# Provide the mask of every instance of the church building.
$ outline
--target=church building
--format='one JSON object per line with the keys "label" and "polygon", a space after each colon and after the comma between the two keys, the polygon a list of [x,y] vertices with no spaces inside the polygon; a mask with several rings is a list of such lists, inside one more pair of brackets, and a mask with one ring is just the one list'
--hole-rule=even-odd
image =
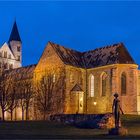
{"label": "church building", "polygon": [[[51,72],[55,73],[55,77],[57,77],[57,73],[54,72],[59,69],[60,72],[65,75],[65,79],[62,87],[65,89],[60,92],[59,90],[59,95],[65,94],[64,106],[60,113],[71,114],[79,113],[96,114],[112,112],[113,95],[117,92],[121,101],[121,106],[125,114],[139,114],[140,112],[140,73],[138,69],[138,66],[133,59],[126,48],[123,43],[120,43],[109,46],[98,48],[97,49],[85,52],[80,52],[70,49],[64,47],[54,43],[49,42],[46,47],[34,71],[35,81],[40,78],[44,75],[46,71],[50,70]],[[62,74],[58,73],[58,77]]]}
{"label": "church building", "polygon": [[22,53],[22,44],[20,36],[18,30],[16,22],[15,22],[12,29],[8,42],[5,42],[0,48],[0,68],[5,70],[21,67],[22,65],[22,59],[21,61]]}
{"label": "church building", "polygon": [[[47,106],[49,109],[44,111],[47,115],[62,114],[101,114],[108,113],[112,112],[112,107],[113,97],[114,93],[118,93],[121,104],[122,109],[125,114],[140,114],[140,71],[138,70],[138,66],[126,48],[123,43],[116,44],[99,48],[85,52],[81,52],[67,48],[52,42],[48,42],[45,49],[40,58],[38,64],[24,67],[21,67],[21,56],[22,58],[21,41],[16,24],[15,22],[8,42],[3,45],[0,50],[1,60],[0,58],[1,65],[6,66],[3,68],[7,69],[14,68],[14,69],[5,71],[6,77],[12,77],[15,82],[15,79],[17,83],[21,82],[30,81],[32,85],[32,88],[36,94],[30,107],[29,108],[29,119],[36,120],[43,119],[43,112],[41,106],[39,106],[38,102],[43,104],[43,102],[47,100]],[[14,118],[21,119],[22,115],[19,107],[14,109]],[[41,89],[37,89],[39,81]],[[45,93],[48,96],[44,96]]]}

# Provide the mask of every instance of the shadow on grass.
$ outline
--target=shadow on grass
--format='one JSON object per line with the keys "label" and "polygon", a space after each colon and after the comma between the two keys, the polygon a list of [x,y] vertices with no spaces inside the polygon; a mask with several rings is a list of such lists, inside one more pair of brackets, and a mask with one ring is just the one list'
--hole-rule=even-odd
{"label": "shadow on grass", "polygon": [[25,122],[20,121],[12,122],[8,121],[4,122],[0,122],[0,139],[27,139],[25,140],[32,139],[99,139],[97,140],[106,139],[140,139],[140,116],[132,115],[126,115],[122,117],[123,126],[127,128],[128,130],[128,136],[114,136],[108,135],[108,130],[106,129],[82,129],[76,128],[73,126],[53,122],[43,121],[23,121]]}

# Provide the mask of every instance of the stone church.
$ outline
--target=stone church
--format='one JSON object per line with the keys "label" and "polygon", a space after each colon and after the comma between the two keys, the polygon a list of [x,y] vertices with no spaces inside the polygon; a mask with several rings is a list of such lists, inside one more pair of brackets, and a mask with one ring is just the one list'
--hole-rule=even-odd
{"label": "stone church", "polygon": [[[14,65],[11,67],[15,69],[7,70],[5,72],[8,77],[14,77],[18,81],[31,81],[34,89],[37,87],[37,83],[43,79],[47,78],[51,75],[53,78],[51,82],[54,84],[48,86],[48,88],[53,87],[53,93],[49,92],[51,95],[50,101],[51,111],[48,115],[57,114],[100,114],[112,112],[112,108],[113,94],[117,92],[121,101],[121,106],[125,114],[140,114],[140,73],[138,69],[138,66],[131,56],[126,48],[123,43],[120,43],[84,52],[81,52],[67,48],[52,42],[48,42],[43,53],[39,60],[38,64],[24,67],[21,67],[21,40],[15,22],[8,44],[3,45],[4,48],[1,52],[3,62],[8,64],[10,69],[10,64]],[[38,108],[37,101],[38,101],[35,96],[32,105],[29,112],[29,119],[35,120],[42,119],[42,114]],[[14,118],[21,119],[21,114],[20,108],[15,108],[14,112],[15,116]],[[8,59],[6,59],[11,53],[11,61]],[[7,56],[5,59],[4,55],[7,49]],[[46,85],[44,81],[43,85]],[[39,91],[38,94],[42,94]]]}
{"label": "stone church", "polygon": [[52,72],[52,66],[54,70],[59,69],[63,69],[65,76],[64,84],[65,89],[63,94],[65,94],[65,98],[63,110],[61,113],[70,114],[81,113],[94,114],[112,112],[112,106],[113,94],[117,92],[119,94],[121,102],[121,106],[125,114],[139,114],[140,108],[140,98],[139,100],[140,91],[139,87],[140,83],[140,74],[138,68],[138,66],[133,59],[127,50],[123,43],[120,43],[109,46],[98,48],[97,49],[85,52],[80,52],[70,49],[64,47],[54,43],[49,42],[46,47],[34,71],[35,80],[42,77],[47,70],[51,69],[50,71]]}
{"label": "stone church", "polygon": [[5,42],[0,48],[0,68],[6,70],[20,67],[22,66],[21,61],[22,63],[21,56],[22,58],[22,53],[21,48],[22,50],[22,44],[18,30],[16,22],[15,22],[12,29],[8,42]]}

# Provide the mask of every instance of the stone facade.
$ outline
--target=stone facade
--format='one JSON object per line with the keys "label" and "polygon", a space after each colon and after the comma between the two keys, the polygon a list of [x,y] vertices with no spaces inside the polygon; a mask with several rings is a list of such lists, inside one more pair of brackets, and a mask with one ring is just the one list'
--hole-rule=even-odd
{"label": "stone facade", "polygon": [[5,42],[0,49],[0,68],[1,70],[5,70],[17,68],[22,66],[22,44],[19,34],[17,27],[16,21],[13,26],[9,40],[6,44]]}
{"label": "stone facade", "polygon": [[[37,65],[29,66],[25,67],[21,67],[21,60],[22,54],[21,47],[21,41],[19,35],[15,35],[15,32],[17,32],[17,28],[14,24],[13,30],[10,37],[8,44],[5,43],[1,49],[2,52],[6,51],[11,55],[11,59],[5,58],[0,59],[8,63],[14,63],[13,68],[17,68],[17,69],[6,71],[6,75],[13,77],[18,73],[19,80],[14,82],[23,84],[24,81],[30,81],[32,84],[32,88],[35,94],[34,98],[32,100],[32,105],[30,108],[29,118],[36,120],[46,119],[48,116],[56,114],[100,114],[111,113],[112,109],[113,95],[117,92],[121,101],[121,106],[125,114],[140,114],[140,71],[138,70],[138,66],[134,61],[125,47],[122,43],[116,44],[109,46],[96,49],[91,51],[85,52],[80,52],[66,48],[57,44],[50,42],[47,45]],[[49,104],[49,109],[46,109],[44,114],[39,104],[38,94],[43,101],[44,99],[42,94],[46,94]],[[15,115],[17,111],[22,109],[18,108],[14,110]],[[22,116],[16,116],[18,120]],[[23,74],[26,77],[22,77]],[[40,89],[36,88],[40,87]]]}
{"label": "stone facade", "polygon": [[[126,63],[117,61],[117,64],[116,62],[101,66],[92,67],[88,68],[80,66],[81,65],[76,62],[72,64],[70,57],[74,57],[74,61],[80,60],[74,55],[80,55],[76,52],[69,53],[74,50],[65,50],[65,48],[61,48],[61,46],[54,44],[50,42],[46,47],[40,60],[35,70],[35,77],[41,77],[44,70],[46,71],[50,69],[53,71],[52,68],[56,70],[57,69],[63,69],[65,72],[65,80],[62,87],[65,95],[65,99],[62,113],[61,111],[56,113],[73,114],[81,113],[92,114],[97,114],[108,113],[112,112],[113,95],[115,92],[119,93],[121,102],[121,106],[125,114],[139,114],[139,86],[138,82],[140,82],[138,66],[133,60],[127,51],[123,49],[120,51],[122,53],[122,50],[126,53],[126,57],[123,52],[122,56],[126,59]],[[90,92],[91,88],[90,81],[91,74],[94,76],[94,94],[92,98]],[[123,95],[122,90],[122,76],[123,72],[126,76],[125,83],[126,88],[125,95]],[[103,78],[105,75],[105,86],[104,88]],[[68,60],[63,60],[66,56]],[[36,79],[33,80],[36,81]]]}

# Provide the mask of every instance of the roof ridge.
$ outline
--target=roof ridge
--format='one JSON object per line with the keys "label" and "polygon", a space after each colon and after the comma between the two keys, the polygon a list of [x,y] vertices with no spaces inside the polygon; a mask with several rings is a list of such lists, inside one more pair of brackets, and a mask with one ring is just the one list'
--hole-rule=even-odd
{"label": "roof ridge", "polygon": [[85,52],[81,52],[71,49],[65,47],[55,43],[51,42],[50,43],[60,58],[66,65],[70,65],[82,68],[92,68],[106,65],[120,63],[120,64],[125,63],[135,64],[134,60],[133,59],[126,48],[125,49],[125,45],[122,42],[106,46],[94,49],[95,50],[90,50]]}
{"label": "roof ridge", "polygon": [[103,49],[109,48],[121,45],[123,45],[123,43],[121,41],[120,43],[116,43],[111,45],[109,45],[102,47],[95,48],[94,50],[90,50],[82,52],[82,54],[90,52],[97,51]]}
{"label": "roof ridge", "polygon": [[60,45],[56,43],[49,41],[50,44],[55,45],[56,45],[70,51],[74,51],[78,53],[82,53],[81,54],[83,53],[74,49],[69,48],[62,45]]}

